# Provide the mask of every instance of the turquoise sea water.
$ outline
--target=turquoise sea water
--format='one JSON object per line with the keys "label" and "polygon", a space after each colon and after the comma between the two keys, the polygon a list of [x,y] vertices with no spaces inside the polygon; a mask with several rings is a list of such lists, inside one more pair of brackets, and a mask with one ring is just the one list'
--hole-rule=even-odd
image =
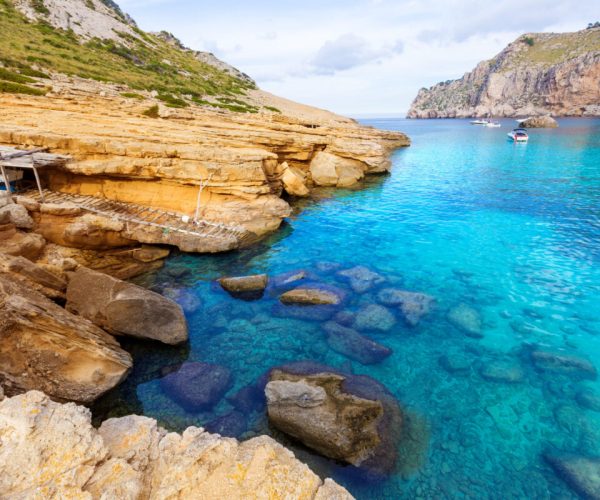
{"label": "turquoise sea water", "polygon": [[[159,380],[171,366],[186,361],[204,361],[229,367],[235,383],[228,395],[255,381],[270,367],[290,361],[309,359],[373,377],[386,385],[404,408],[413,445],[403,451],[402,467],[389,479],[368,485],[350,468],[317,457],[269,429],[263,410],[247,416],[245,437],[268,432],[291,447],[316,470],[343,483],[358,498],[577,498],[541,457],[545,451],[600,456],[600,414],[582,403],[581,392],[600,394],[599,382],[535,369],[528,351],[537,348],[584,358],[600,369],[600,119],[562,119],[557,130],[531,130],[529,144],[515,145],[504,140],[514,121],[506,120],[500,130],[476,127],[463,120],[406,121],[408,120],[367,120],[367,125],[406,132],[414,144],[394,154],[392,175],[371,178],[357,190],[320,190],[313,199],[294,201],[295,213],[279,233],[250,249],[221,256],[175,255],[164,269],[137,282],[186,301],[191,339],[187,346],[173,348],[141,343],[125,343],[135,356],[135,371],[123,385],[95,405],[98,418],[136,412],[155,417],[166,427],[179,431],[189,425],[203,425],[233,409],[225,398],[209,412],[187,413],[162,390]],[[276,274],[299,269],[311,271],[318,280],[347,289],[350,297],[345,308],[351,311],[377,301],[377,291],[384,286],[422,292],[436,297],[436,306],[415,328],[406,325],[396,311],[397,323],[389,331],[366,335],[393,350],[392,356],[377,364],[365,366],[331,350],[319,322],[274,315],[275,296],[249,302],[233,299],[213,283],[220,275]],[[341,270],[362,264],[386,278],[387,282],[362,294],[354,293],[325,262],[338,263]],[[468,335],[448,319],[448,311],[462,303],[481,316],[481,337]],[[500,366],[500,381],[489,376],[490,369]]]}

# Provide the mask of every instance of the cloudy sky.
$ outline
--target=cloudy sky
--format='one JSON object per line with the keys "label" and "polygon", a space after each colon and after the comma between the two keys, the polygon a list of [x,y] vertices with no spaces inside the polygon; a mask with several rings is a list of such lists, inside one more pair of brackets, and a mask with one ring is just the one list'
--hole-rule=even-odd
{"label": "cloudy sky", "polygon": [[191,48],[210,51],[253,77],[261,88],[291,99],[353,116],[400,114],[406,111],[419,88],[462,75],[481,60],[492,57],[508,43],[524,32],[543,31],[574,31],[585,27],[588,22],[600,20],[599,0],[275,0],[221,0],[217,1],[191,0],[120,0],[119,5],[136,19],[141,28],[150,31],[166,30],[172,32]]}

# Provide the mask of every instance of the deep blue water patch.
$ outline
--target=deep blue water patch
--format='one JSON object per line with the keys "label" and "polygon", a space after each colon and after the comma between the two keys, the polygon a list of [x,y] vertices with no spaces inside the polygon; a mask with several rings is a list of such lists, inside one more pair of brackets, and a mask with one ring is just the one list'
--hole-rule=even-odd
{"label": "deep blue water patch", "polygon": [[[321,473],[333,476],[359,498],[577,498],[546,456],[600,456],[600,386],[594,373],[600,366],[600,119],[562,119],[558,130],[530,130],[530,143],[514,145],[504,139],[513,122],[505,119],[502,130],[470,126],[466,120],[370,120],[370,126],[404,131],[412,137],[413,146],[393,154],[393,174],[369,179],[359,189],[318,191],[312,199],[294,201],[295,213],[278,233],[248,250],[217,256],[174,255],[163,269],[138,281],[184,303],[190,327],[190,344],[176,348],[130,341],[124,345],[134,354],[136,368],[124,384],[101,400],[94,409],[97,419],[136,412],[157,418],[164,426],[178,431],[190,425],[204,425],[246,438],[267,432],[283,442]],[[354,469],[318,457],[270,428],[255,383],[271,367],[296,360],[312,360],[358,374],[366,374],[385,384],[404,408],[411,438],[401,444],[402,465],[389,480],[367,485]],[[405,322],[398,307],[388,306],[394,317],[392,327],[360,332],[393,352],[376,364],[364,365],[331,349],[323,324],[332,318],[349,325],[357,312],[378,301],[379,291],[389,287],[428,294],[436,299],[434,308],[415,327]],[[343,289],[348,295],[341,309],[326,313],[290,312],[278,306],[277,294],[267,292],[260,300],[246,302],[232,298],[213,282],[219,276],[267,273],[271,276],[302,269],[313,279]],[[160,379],[177,370],[185,361],[224,365],[232,374],[232,387],[214,407],[196,412],[185,411],[162,387]],[[386,278],[363,293],[356,293],[338,271],[362,265]]]}

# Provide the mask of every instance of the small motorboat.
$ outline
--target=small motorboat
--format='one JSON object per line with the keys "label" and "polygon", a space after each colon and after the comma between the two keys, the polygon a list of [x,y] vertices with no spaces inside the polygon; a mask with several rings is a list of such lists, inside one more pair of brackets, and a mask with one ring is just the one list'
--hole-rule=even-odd
{"label": "small motorboat", "polygon": [[481,119],[477,119],[469,122],[471,123],[469,124],[476,125],[487,125],[489,122],[489,120]]}
{"label": "small motorboat", "polygon": [[501,123],[500,123],[496,121],[495,122],[489,121],[485,126],[489,128],[499,128],[502,126]]}
{"label": "small motorboat", "polygon": [[526,130],[522,128],[517,128],[507,134],[510,140],[511,140],[516,143],[517,142],[527,142],[529,137]]}

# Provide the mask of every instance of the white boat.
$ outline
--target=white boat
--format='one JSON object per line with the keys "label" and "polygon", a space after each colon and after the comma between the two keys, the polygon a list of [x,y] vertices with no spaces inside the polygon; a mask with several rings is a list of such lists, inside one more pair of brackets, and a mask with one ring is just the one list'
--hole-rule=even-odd
{"label": "white boat", "polygon": [[478,119],[470,122],[471,124],[476,125],[487,125],[489,122],[489,120],[482,119]]}
{"label": "white boat", "polygon": [[521,142],[527,142],[529,137],[526,130],[522,128],[517,128],[507,134],[510,140],[511,140],[516,143]]}
{"label": "white boat", "polygon": [[487,125],[484,126],[491,128],[499,128],[502,126],[501,123],[497,122],[491,122],[491,121],[485,124]]}

